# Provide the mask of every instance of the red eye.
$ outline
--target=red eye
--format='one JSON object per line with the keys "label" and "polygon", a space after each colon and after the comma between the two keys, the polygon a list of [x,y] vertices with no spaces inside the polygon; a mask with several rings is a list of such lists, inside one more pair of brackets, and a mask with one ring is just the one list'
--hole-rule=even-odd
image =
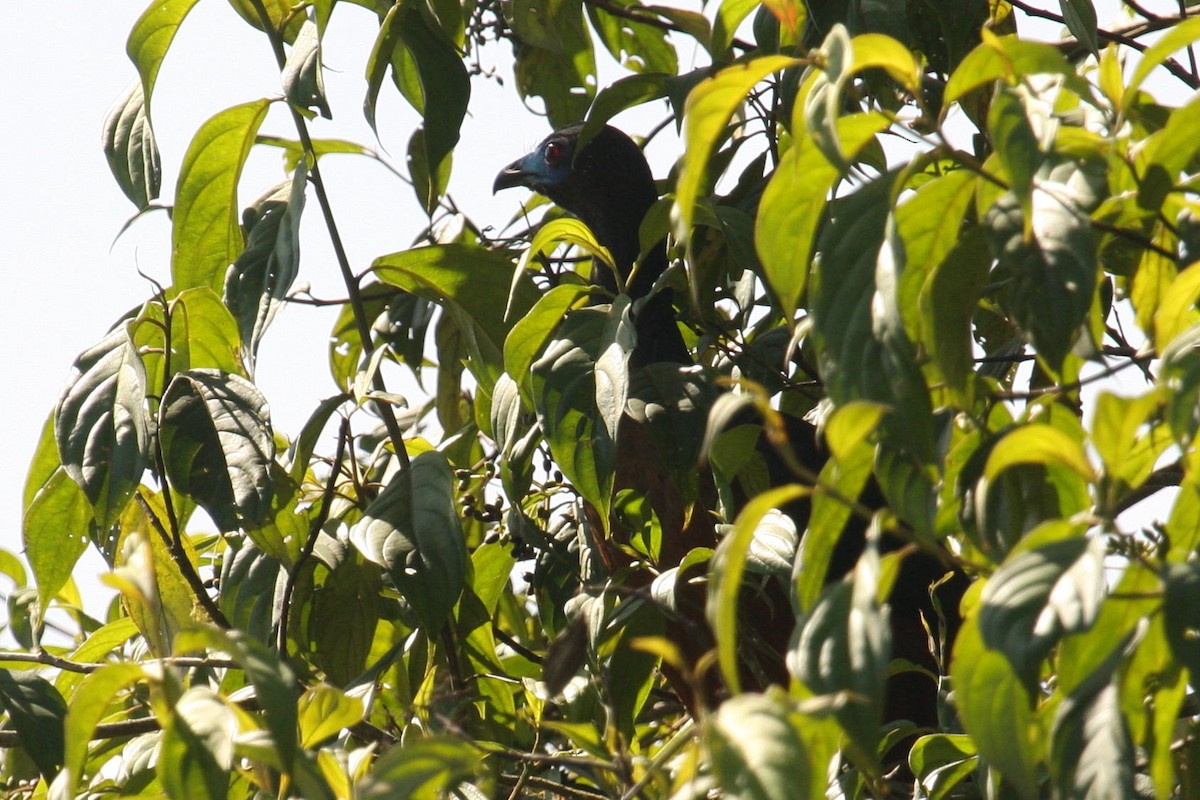
{"label": "red eye", "polygon": [[561,160],[564,155],[564,145],[560,142],[554,141],[547,144],[545,151],[545,156],[548,163],[555,164]]}

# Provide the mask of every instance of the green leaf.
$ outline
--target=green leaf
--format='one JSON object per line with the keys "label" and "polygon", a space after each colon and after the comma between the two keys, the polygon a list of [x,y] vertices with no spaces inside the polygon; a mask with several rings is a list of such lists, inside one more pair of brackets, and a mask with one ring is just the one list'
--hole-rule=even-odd
{"label": "green leaf", "polygon": [[[400,12],[389,15],[386,21],[398,26],[399,36],[414,60],[424,102],[417,110],[424,117],[419,143],[424,152],[422,159],[429,175],[438,175],[460,138],[460,128],[468,107],[471,85],[466,68],[455,44],[448,39],[440,27],[431,26],[415,1],[407,0],[399,4]],[[428,212],[435,206],[426,198],[424,202]]]}
{"label": "green leaf", "polygon": [[387,569],[401,592],[417,611],[430,637],[435,637],[458,600],[466,580],[466,546],[460,522],[455,510],[454,476],[444,455],[436,451],[426,451],[413,459],[410,472],[397,474],[365,511],[362,519],[352,529],[350,537],[356,548],[369,560]]}
{"label": "green leaf", "polygon": [[186,152],[177,183],[172,230],[172,276],[176,290],[207,286],[219,292],[224,282],[228,266],[236,260],[244,245],[238,224],[237,201],[237,186],[245,162],[271,101],[264,99],[226,109],[206,121],[195,134]]}
{"label": "green leaf", "polygon": [[879,771],[877,748],[883,709],[883,698],[892,646],[888,610],[879,604],[880,560],[874,541],[870,537],[851,579],[829,585],[811,611],[804,616],[788,656],[789,671],[812,693],[827,695],[843,694],[847,701],[835,707],[833,714],[848,737],[851,756],[861,768],[873,774]]}
{"label": "green leaf", "polygon": [[1038,139],[1025,112],[1024,93],[1002,83],[997,86],[990,104],[988,118],[988,127],[996,155],[1008,178],[1009,188],[1021,203],[1023,209],[1028,216],[1031,209],[1031,195],[1034,176],[1044,160],[1044,154],[1040,151]]}
{"label": "green leaf", "polygon": [[350,728],[364,719],[364,708],[362,700],[357,697],[351,697],[335,687],[323,683],[308,688],[298,701],[298,706],[301,746],[305,748],[316,748],[345,728]]}
{"label": "green leaf", "polygon": [[961,396],[967,394],[975,354],[972,322],[989,278],[992,261],[983,232],[977,225],[968,229],[923,284],[918,300],[924,334],[921,343],[927,348],[950,388]]}
{"label": "green leaf", "polygon": [[[1005,655],[1011,662],[1016,674],[1032,689],[1038,678],[1041,662],[1064,635],[1087,629],[1095,620],[1106,591],[1103,574],[1104,542],[1098,537],[1089,538],[1079,535],[1082,526],[1059,521],[1046,524],[1028,535],[1021,548],[1013,551],[984,587],[978,619],[979,632],[986,646]],[[1031,545],[1038,537],[1059,539],[1037,547]]]}
{"label": "green leaf", "polygon": [[327,679],[341,686],[347,685],[363,671],[370,653],[380,615],[380,596],[384,588],[379,568],[375,564],[363,563],[350,556],[333,568],[323,584],[314,591],[308,625],[308,638],[314,646],[312,657],[315,664],[326,673]]}
{"label": "green leaf", "polygon": [[174,487],[203,506],[222,531],[231,531],[263,521],[269,512],[274,489],[270,474],[275,448],[266,400],[254,385],[239,376],[209,369],[198,369],[176,374],[164,395],[160,413],[159,432],[167,476]]}
{"label": "green leaf", "polygon": [[951,677],[955,691],[956,705],[963,725],[982,757],[1016,789],[1020,797],[1030,800],[1038,797],[1037,755],[1043,746],[1033,712],[1030,694],[1003,651],[989,648],[984,644],[977,619],[969,618],[957,636],[951,666]]}
{"label": "green leaf", "polygon": [[290,668],[279,659],[275,653],[260,642],[237,630],[225,631],[209,626],[182,632],[175,640],[175,655],[208,649],[227,653],[239,664],[255,690],[255,694],[284,772],[290,769],[296,754],[298,718],[295,690],[296,679]]}
{"label": "green leaf", "polygon": [[134,24],[126,44],[126,53],[137,68],[140,76],[146,105],[149,106],[159,69],[172,41],[184,19],[199,0],[154,0]]}
{"label": "green leaf", "polygon": [[1195,635],[1200,626],[1200,572],[1194,564],[1168,564],[1165,572],[1163,605],[1166,633],[1173,652],[1180,662],[1194,674],[1200,673],[1200,639]]}
{"label": "green leaf", "polygon": [[412,800],[437,800],[446,796],[445,792],[474,775],[480,764],[480,754],[470,743],[456,739],[430,737],[405,742],[404,747],[392,747],[376,760],[370,772],[356,783],[354,796],[363,800],[391,800],[395,798],[408,798]]}
{"label": "green leaf", "polygon": [[54,789],[59,791],[58,796],[63,798],[76,797],[75,790],[82,776],[88,752],[88,745],[97,725],[105,715],[110,704],[116,695],[145,676],[144,667],[138,662],[124,662],[105,665],[85,677],[72,696],[64,723],[65,743],[63,768],[54,783]]}
{"label": "green leaf", "polygon": [[782,691],[776,689],[766,694],[742,694],[725,701],[707,721],[704,731],[704,740],[710,754],[713,768],[724,791],[723,796],[740,800],[801,800],[826,797],[828,761],[837,749],[837,732],[827,721],[803,716]]}
{"label": "green leaf", "polygon": [[573,283],[563,283],[550,289],[540,297],[531,309],[517,321],[504,342],[504,365],[507,374],[520,377],[523,385],[526,389],[531,366],[556,331],[566,312],[586,304],[591,296],[587,286]]}
{"label": "green leaf", "polygon": [[[793,570],[797,606],[801,611],[809,612],[830,580],[842,576],[829,576],[828,571],[836,547],[851,516],[852,508],[844,498],[858,498],[870,477],[874,461],[874,443],[865,436],[869,431],[859,428],[863,438],[852,444],[852,435],[844,428],[858,426],[850,418],[858,416],[858,409],[869,419],[870,409],[879,407],[861,403],[852,403],[837,410],[830,422],[830,443],[838,442],[834,457],[823,466],[818,477],[818,485],[837,491],[814,491],[808,527],[801,538]],[[804,443],[793,443],[798,447]]]}
{"label": "green leaf", "polygon": [[[786,152],[763,193],[755,229],[755,247],[763,266],[765,281],[778,299],[785,319],[790,325],[794,324],[795,311],[806,289],[818,227],[828,213],[828,194],[844,172],[828,160],[811,137],[804,137]],[[877,112],[848,116],[838,121],[838,137],[845,152],[851,157],[889,124],[887,118]]]}
{"label": "green leaf", "polygon": [[1064,698],[1056,710],[1052,733],[1050,766],[1062,797],[1097,798],[1101,800],[1116,800],[1135,796],[1134,779],[1134,750],[1129,731],[1121,711],[1119,680],[1114,673],[1123,654],[1118,650],[1102,667]]}
{"label": "green leaf", "polygon": [[944,92],[944,102],[947,106],[958,101],[967,93],[983,85],[1002,79],[1013,84],[1036,74],[1051,74],[1063,76],[1067,86],[1079,97],[1090,97],[1090,89],[1058,49],[1048,44],[1021,39],[1014,35],[998,37],[985,27],[980,34],[982,42],[963,58],[948,80]]}
{"label": "green leaf", "polygon": [[738,648],[738,599],[749,550],[762,520],[772,511],[806,494],[806,486],[790,485],[771,489],[756,496],[746,504],[734,522],[733,529],[721,542],[710,565],[710,588],[707,601],[706,614],[717,642],[718,661],[725,679],[734,695],[740,691]]}
{"label": "green leaf", "polygon": [[1188,46],[1200,39],[1200,19],[1192,18],[1182,21],[1172,26],[1156,41],[1143,52],[1125,86],[1125,103],[1136,95],[1142,84],[1152,71],[1178,50]]}
{"label": "green leaf", "polygon": [[1030,202],[1031,217],[1026,220],[1019,198],[1007,193],[987,212],[984,220],[993,254],[999,260],[999,274],[1006,283],[1004,298],[1015,321],[1030,338],[1047,367],[1058,372],[1086,321],[1097,283],[1096,248],[1088,209],[1094,205],[1099,187],[1095,182],[1100,179],[1072,161],[1047,162],[1039,171]]}
{"label": "green leaf", "polygon": [[711,51],[716,60],[725,61],[729,60],[730,50],[738,28],[748,15],[760,6],[758,0],[722,0],[714,20],[711,41]]}
{"label": "green leaf", "polygon": [[26,509],[22,522],[22,535],[25,553],[37,585],[40,608],[45,609],[70,578],[74,567],[90,540],[98,531],[92,507],[80,486],[70,478],[64,469],[57,469],[43,486]]}
{"label": "green leaf", "polygon": [[1019,427],[1006,434],[996,445],[989,454],[985,469],[985,477],[992,480],[1002,471],[1018,464],[1060,464],[1070,469],[1086,481],[1095,481],[1095,475],[1080,442],[1073,439],[1064,431],[1049,424],[1032,424]]}
{"label": "green leaf", "polygon": [[1200,269],[1184,268],[1175,278],[1166,289],[1154,313],[1153,332],[1156,349],[1161,353],[1166,352],[1172,341],[1200,321],[1200,313],[1197,312],[1196,303],[1200,298]]}
{"label": "green leaf", "polygon": [[164,720],[157,774],[171,800],[222,800],[227,797],[231,768],[234,756],[234,738],[238,732],[238,723],[234,712],[222,697],[206,687],[196,686],[186,691],[171,708],[171,715]]}
{"label": "green leaf", "polygon": [[963,734],[947,734],[937,733],[920,737],[913,745],[909,753],[909,765],[917,781],[930,800],[944,800],[952,795],[953,790],[978,769],[979,760],[976,748],[970,737]]}
{"label": "green leaf", "polygon": [[687,241],[694,221],[696,204],[716,145],[731,117],[744,101],[751,89],[769,74],[802,64],[798,60],[781,56],[767,56],[726,68],[710,78],[703,80],[689,93],[685,113],[685,152],[683,164],[676,188],[676,201],[673,213],[676,223],[676,232],[681,241]]}
{"label": "green leaf", "polygon": [[[639,74],[657,73],[660,78],[677,74],[679,66],[673,38],[663,36],[663,29],[658,26],[632,20],[628,16],[610,12],[608,8],[587,4],[586,8],[594,30],[612,57],[626,69]],[[650,10],[646,5],[625,0],[610,7],[645,12]],[[667,17],[668,13],[661,9],[654,9],[661,17]],[[577,152],[583,145],[577,144]]]}
{"label": "green leaf", "polygon": [[32,672],[16,672],[0,668],[0,704],[8,715],[9,722],[16,730],[23,748],[36,763],[45,780],[50,781],[63,765],[65,745],[63,725],[68,709],[63,697],[48,681]]}
{"label": "green leaf", "polygon": [[517,89],[524,100],[536,95],[542,99],[552,127],[557,128],[584,118],[595,90],[596,65],[592,38],[586,30],[581,4],[554,0],[519,0],[506,10],[506,18],[518,34],[515,71]]}
{"label": "green leaf", "polygon": [[149,435],[145,408],[147,376],[131,338],[129,324],[123,324],[114,329],[106,338],[76,358],[72,376],[55,412],[55,435],[64,470],[83,490],[92,506],[98,526],[107,527],[115,521],[131,498],[147,464]]}
{"label": "green leaf", "polygon": [[290,50],[282,72],[282,81],[285,97],[292,106],[306,112],[314,107],[327,120],[332,117],[324,89],[320,39],[316,23],[306,19],[303,23]]}
{"label": "green leaf", "polygon": [[246,362],[253,366],[259,344],[267,327],[282,304],[299,271],[300,246],[299,229],[307,184],[307,168],[302,161],[291,180],[283,183],[258,200],[243,216],[248,237],[246,246],[224,277],[224,301],[237,321]]}
{"label": "green leaf", "polygon": [[[201,367],[242,374],[245,370],[242,360],[242,347],[237,323],[227,306],[213,290],[206,286],[182,291],[168,302],[166,315],[159,300],[147,302],[131,328],[132,342],[140,353],[148,379],[147,395],[161,397],[172,376],[179,372]],[[169,342],[165,333],[166,316],[170,319]],[[164,361],[169,354],[169,365]]]}
{"label": "green leaf", "polygon": [[1080,43],[1087,47],[1090,53],[1094,56],[1099,57],[1097,25],[1097,16],[1092,0],[1060,0],[1060,5],[1068,30]]}
{"label": "green leaf", "polygon": [[616,443],[613,437],[624,407],[627,361],[633,345],[633,329],[626,305],[579,309],[566,318],[540,358],[532,366],[532,389],[539,421],[556,462],[580,494],[595,507],[606,525],[613,492]]}
{"label": "green leaf", "polygon": [[529,276],[522,271],[514,276],[512,263],[505,254],[469,245],[452,244],[418,248],[380,257],[372,264],[372,271],[383,281],[441,305],[454,320],[465,338],[470,360],[468,365],[483,388],[489,392],[497,377],[503,372],[502,346],[512,326],[532,308],[540,294]]}
{"label": "green leaf", "polygon": [[148,115],[141,82],[135,82],[109,111],[104,121],[102,135],[104,152],[114,177],[124,193],[139,210],[146,209],[152,201],[158,198],[161,184],[161,169],[159,153]]}

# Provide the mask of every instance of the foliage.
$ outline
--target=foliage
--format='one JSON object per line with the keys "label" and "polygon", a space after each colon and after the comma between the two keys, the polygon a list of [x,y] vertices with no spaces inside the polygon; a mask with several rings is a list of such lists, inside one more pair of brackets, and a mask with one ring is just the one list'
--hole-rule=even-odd
{"label": "foliage", "polygon": [[[153,0],[126,46],[141,79],[105,121],[104,155],[139,214],[158,205],[162,169],[173,170],[171,286],[160,287],[82,353],[29,466],[23,532],[31,578],[14,555],[1,551],[15,651],[0,654],[3,774],[13,796],[745,798],[906,795],[929,797],[1163,797],[1194,792],[1200,583],[1200,414],[1197,123],[1200,99],[1170,107],[1150,92],[1174,84],[1200,89],[1193,47],[1200,24],[1173,4],[1156,16],[1130,2],[1125,23],[1101,29],[1091,0],[1064,0],[1049,11],[1013,2],[722,0],[698,11],[619,0],[477,2],[230,0],[278,58],[284,93],[214,112],[178,164],[161,164],[150,119],[159,66],[196,0]],[[651,242],[669,229],[680,324],[697,366],[630,365],[629,297],[598,301],[568,275],[604,253],[583,225],[559,221],[492,241],[470,220],[437,237],[460,126],[495,47],[512,47],[515,90],[557,125],[587,119],[586,136],[622,109],[659,101],[687,143],[644,230]],[[363,92],[369,121],[382,92],[397,90],[423,118],[407,143],[409,178],[431,222],[424,241],[355,273],[342,250],[321,173],[363,145],[313,138],[330,109],[322,88],[323,33],[351,13],[379,18]],[[326,226],[348,294],[331,339],[332,390],[300,431],[277,431],[253,376],[260,340],[300,275],[299,225]],[[920,641],[958,637],[923,676],[944,690],[939,724],[915,730],[886,711],[891,673],[911,671],[893,627],[908,564],[924,555],[971,584],[960,607],[925,616]],[[103,553],[120,600],[103,620],[85,614],[70,574],[87,546]],[[246,156],[260,146],[286,148],[290,171],[247,210],[236,206]],[[830,458],[810,465],[789,421],[810,414],[821,420]],[[395,363],[436,377],[431,398],[397,396],[384,374]],[[42,634],[49,610],[64,609],[78,626],[69,645]],[[1065,38],[1048,44],[1020,35],[1034,15],[1064,24]],[[593,82],[600,48],[629,73],[598,91]],[[287,104],[295,131],[262,131],[272,105]],[[837,542],[866,535],[862,556],[839,566]],[[1124,512],[1168,486],[1145,525]],[[1133,390],[1114,391],[1104,380],[1123,370],[1141,376]],[[705,65],[681,71],[679,49],[696,45]]]}

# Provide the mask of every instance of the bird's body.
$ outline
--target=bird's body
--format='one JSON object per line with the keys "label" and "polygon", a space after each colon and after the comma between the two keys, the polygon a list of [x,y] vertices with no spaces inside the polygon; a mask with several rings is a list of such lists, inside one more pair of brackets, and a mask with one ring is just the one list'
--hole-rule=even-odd
{"label": "bird's body", "polygon": [[[667,287],[645,300],[667,267],[665,239],[658,242],[644,255],[635,273],[633,268],[640,254],[640,225],[658,196],[652,174],[640,148],[624,133],[607,125],[576,154],[576,147],[582,124],[560,128],[545,139],[535,150],[506,167],[495,179],[494,191],[521,185],[539,192],[583,221],[591,229],[598,242],[610,251],[630,299],[640,302],[634,317],[639,340],[632,359],[635,366],[662,361],[690,363],[691,359],[675,320],[672,291]],[[594,271],[592,281],[614,295],[618,285],[611,272],[602,267]]]}
{"label": "bird's body", "polygon": [[[653,177],[639,147],[619,130],[606,126],[577,153],[581,124],[556,130],[532,152],[507,166],[495,180],[495,190],[523,185],[542,194],[582,220],[612,254],[624,281],[640,254],[639,231],[644,216],[657,199]],[[702,481],[701,499],[685,501],[644,431],[629,425],[623,427],[615,476],[617,488],[631,487],[650,502],[661,522],[664,558],[659,569],[674,567],[693,548],[714,546],[716,537],[709,509],[714,508],[711,476]],[[892,598],[891,628],[895,654],[936,674],[938,666],[929,651],[922,619],[937,625],[928,586],[947,571],[939,557],[919,551],[908,556]],[[764,600],[749,593],[744,599],[758,609],[742,617],[748,640],[769,643],[765,659],[761,649],[753,673],[770,681],[788,681],[784,658],[796,622],[787,597]],[[668,288],[643,301],[636,322],[639,340],[630,364],[635,367],[663,361],[692,365],[694,361],[681,338]],[[797,417],[784,420],[794,459],[783,459],[762,437],[757,448],[773,486],[796,480],[787,461],[799,462],[815,475],[828,457],[813,426]],[[894,678],[885,715],[889,719],[907,718],[921,725],[936,725],[937,687],[927,676],[909,673]],[[852,520],[831,557],[828,580],[836,580],[854,568],[865,542],[863,520]],[[664,241],[646,253],[626,290],[635,302],[649,294],[667,265]],[[942,590],[942,608],[948,612],[951,636],[956,630],[957,595],[966,587],[963,579]],[[680,644],[694,661],[712,641],[695,635],[695,624]],[[809,503],[803,499],[784,509],[802,532],[808,524]],[[617,287],[610,274],[600,272],[592,280],[613,293]],[[877,487],[869,487],[864,502],[883,504]],[[678,681],[682,693],[690,691],[686,681]],[[702,596],[692,607],[703,608]],[[884,544],[894,550],[899,541]],[[703,627],[702,610],[697,621]]]}

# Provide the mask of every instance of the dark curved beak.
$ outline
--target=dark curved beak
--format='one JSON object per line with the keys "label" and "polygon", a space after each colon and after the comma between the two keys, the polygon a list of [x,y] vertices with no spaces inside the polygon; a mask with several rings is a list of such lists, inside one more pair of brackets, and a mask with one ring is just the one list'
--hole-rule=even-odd
{"label": "dark curved beak", "polygon": [[493,194],[503,189],[527,185],[529,174],[525,168],[526,157],[522,157],[504,168],[496,177],[493,186]]}

